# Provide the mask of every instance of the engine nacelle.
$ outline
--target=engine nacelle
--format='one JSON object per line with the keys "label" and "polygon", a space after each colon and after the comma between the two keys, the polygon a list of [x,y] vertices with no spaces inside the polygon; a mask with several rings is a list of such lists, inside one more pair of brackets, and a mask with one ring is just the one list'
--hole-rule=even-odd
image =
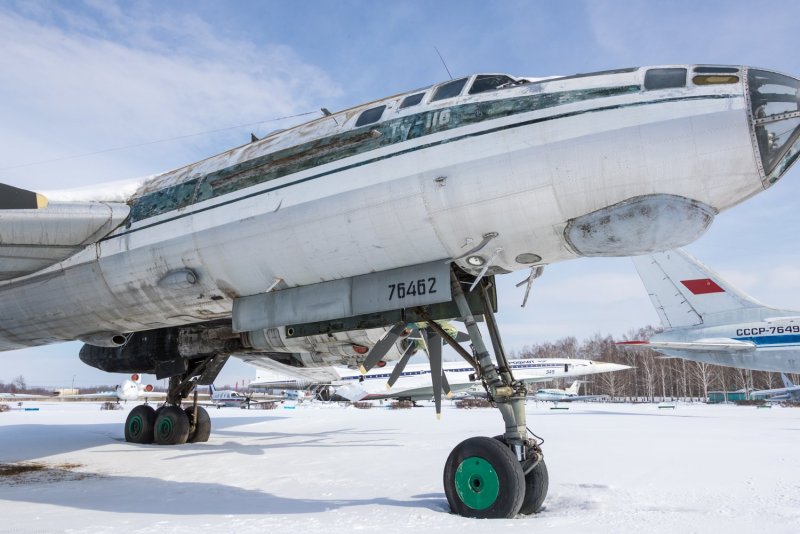
{"label": "engine nacelle", "polygon": [[204,328],[171,328],[132,333],[125,344],[121,346],[99,346],[87,343],[82,348],[79,355],[80,359],[88,365],[108,372],[156,374],[159,379],[177,375],[186,369],[188,359],[200,358],[212,355],[232,353],[243,349],[239,335],[232,333],[230,327],[221,326]]}
{"label": "engine nacelle", "polygon": [[80,337],[79,340],[89,345],[97,347],[119,347],[124,346],[128,339],[128,335],[111,332],[100,332]]}

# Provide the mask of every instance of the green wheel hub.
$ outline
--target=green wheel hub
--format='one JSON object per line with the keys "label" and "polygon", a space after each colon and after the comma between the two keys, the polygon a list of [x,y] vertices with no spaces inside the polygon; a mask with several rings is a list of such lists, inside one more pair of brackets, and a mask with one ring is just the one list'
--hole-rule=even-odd
{"label": "green wheel hub", "polygon": [[165,438],[170,436],[173,432],[173,423],[171,419],[165,417],[161,419],[157,430],[158,430],[159,435]]}
{"label": "green wheel hub", "polygon": [[131,418],[128,423],[128,427],[129,433],[133,436],[138,436],[142,433],[144,425],[141,416],[138,415]]}
{"label": "green wheel hub", "polygon": [[488,509],[496,500],[499,494],[499,480],[496,472],[492,465],[483,458],[476,456],[465,458],[458,467],[455,474],[455,489],[462,502],[471,508],[478,510]]}

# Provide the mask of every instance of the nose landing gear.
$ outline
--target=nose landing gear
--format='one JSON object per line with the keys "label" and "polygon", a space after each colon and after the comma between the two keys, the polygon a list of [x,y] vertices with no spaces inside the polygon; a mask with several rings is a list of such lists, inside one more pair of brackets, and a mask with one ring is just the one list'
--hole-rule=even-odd
{"label": "nose landing gear", "polygon": [[452,293],[472,342],[474,365],[490,399],[500,411],[505,423],[505,433],[495,438],[481,437],[469,438],[455,447],[449,456],[445,465],[443,481],[446,496],[452,511],[462,516],[480,518],[511,518],[519,513],[530,514],[540,510],[547,493],[549,479],[539,442],[528,436],[525,409],[526,389],[524,384],[515,380],[508,364],[487,291],[487,279],[480,280],[479,287],[486,323],[497,360],[497,367],[491,360],[456,273],[451,271]]}

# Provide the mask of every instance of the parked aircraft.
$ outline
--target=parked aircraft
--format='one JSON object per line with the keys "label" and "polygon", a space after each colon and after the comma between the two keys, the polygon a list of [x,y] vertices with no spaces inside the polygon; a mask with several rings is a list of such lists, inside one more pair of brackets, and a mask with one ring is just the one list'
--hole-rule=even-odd
{"label": "parked aircraft", "polygon": [[[179,406],[198,384],[210,385],[232,352],[303,366],[371,366],[380,358],[404,360],[407,325],[425,322],[430,335],[458,345],[434,320],[463,318],[475,352],[460,350],[492,397],[504,420],[504,441],[474,437],[458,445],[445,463],[445,494],[454,513],[479,517],[509,517],[538,510],[546,493],[546,468],[538,442],[528,434],[524,406],[527,390],[508,367],[493,312],[497,309],[492,277],[528,268],[525,297],[545,265],[582,256],[627,256],[674,248],[696,240],[719,213],[772,186],[799,157],[798,79],[769,71],[736,66],[669,65],[540,79],[491,74],[465,76],[325,116],[148,180],[125,202],[51,203],[36,193],[5,186],[0,190],[0,351],[82,339],[81,360],[107,371],[147,373],[170,379],[168,405],[157,414],[149,407],[135,407],[126,423],[126,439],[171,444],[207,439],[209,424],[197,419],[198,410]],[[496,472],[498,489],[487,495],[471,483]],[[440,353],[431,351],[435,399],[440,399]],[[474,316],[485,318],[497,362],[492,360]]]}
{"label": "parked aircraft", "polygon": [[253,405],[266,404],[270,404],[284,399],[284,395],[276,396],[260,396],[256,398],[251,394],[242,393],[234,390],[217,390],[213,384],[209,385],[210,397],[210,404],[218,408],[227,407],[249,408]]}
{"label": "parked aircraft", "polygon": [[576,380],[572,383],[570,387],[565,389],[555,388],[541,389],[537,390],[533,396],[537,400],[559,402],[568,402],[582,400],[596,399],[602,397],[602,395],[579,395],[579,391],[581,382]]}
{"label": "parked aircraft", "polygon": [[212,404],[217,407],[244,407],[248,402],[248,397],[234,390],[217,390],[212,383],[209,387],[210,391],[210,399]]}
{"label": "parked aircraft", "polygon": [[[331,379],[321,383],[314,383],[303,375],[309,369],[282,366],[283,377],[273,377],[267,380],[256,380],[249,383],[251,388],[268,388],[277,383],[287,384],[295,376],[297,381],[307,387],[329,386],[329,394],[352,400],[398,399],[403,400],[430,400],[434,396],[431,377],[431,368],[428,363],[406,365],[404,370],[392,365],[372,369],[366,374],[344,367],[331,367]],[[581,359],[546,358],[542,359],[531,359],[509,360],[509,365],[516,379],[527,384],[550,381],[559,378],[581,376],[623,370],[631,367],[625,365]],[[474,391],[480,383],[475,380],[475,369],[463,362],[444,362],[442,368],[452,394]],[[269,369],[279,372],[274,363]]]}
{"label": "parked aircraft", "polygon": [[141,383],[141,377],[137,374],[133,374],[131,378],[122,383],[117,385],[114,390],[96,393],[59,395],[60,398],[109,399],[113,399],[117,401],[132,401],[154,399],[166,399],[168,393],[164,392],[156,392],[151,384],[145,385]]}
{"label": "parked aircraft", "polygon": [[800,372],[800,311],[775,309],[764,305],[730,285],[717,274],[683,250],[674,250],[632,259],[660,318],[664,331],[653,336],[646,342],[634,341],[621,343],[626,348],[651,348],[668,356],[732,367],[765,371]]}
{"label": "parked aircraft", "polygon": [[785,387],[776,389],[760,390],[751,392],[751,398],[763,398],[770,402],[780,402],[785,401],[800,402],[800,385],[795,385],[786,374],[781,373],[781,378]]}

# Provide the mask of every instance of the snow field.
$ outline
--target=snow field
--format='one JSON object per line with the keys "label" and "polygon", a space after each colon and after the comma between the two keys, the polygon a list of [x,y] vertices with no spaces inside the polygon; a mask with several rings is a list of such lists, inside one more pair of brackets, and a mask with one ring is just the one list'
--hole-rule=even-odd
{"label": "snow field", "polygon": [[660,409],[655,405],[573,403],[568,410],[551,410],[548,402],[528,405],[529,427],[545,439],[544,449],[550,476],[550,490],[542,514],[508,520],[471,520],[449,514],[441,480],[445,460],[456,443],[474,435],[495,435],[502,432],[501,416],[493,409],[458,410],[447,405],[439,422],[430,407],[402,410],[345,408],[322,404],[301,405],[293,410],[210,409],[213,429],[209,442],[170,447],[128,444],[123,441],[123,423],[132,403],[119,411],[101,411],[98,404],[25,403],[40,408],[38,412],[13,411],[0,414],[0,463],[38,462],[51,469],[25,476],[0,478],[0,532],[149,532],[210,531],[261,532],[431,532],[486,533],[489,528],[520,527],[536,533],[562,532],[566,528],[577,533],[795,532],[800,523],[800,456],[796,453],[800,430],[800,409],[775,407],[771,409],[729,406],[679,405],[674,409]]}

